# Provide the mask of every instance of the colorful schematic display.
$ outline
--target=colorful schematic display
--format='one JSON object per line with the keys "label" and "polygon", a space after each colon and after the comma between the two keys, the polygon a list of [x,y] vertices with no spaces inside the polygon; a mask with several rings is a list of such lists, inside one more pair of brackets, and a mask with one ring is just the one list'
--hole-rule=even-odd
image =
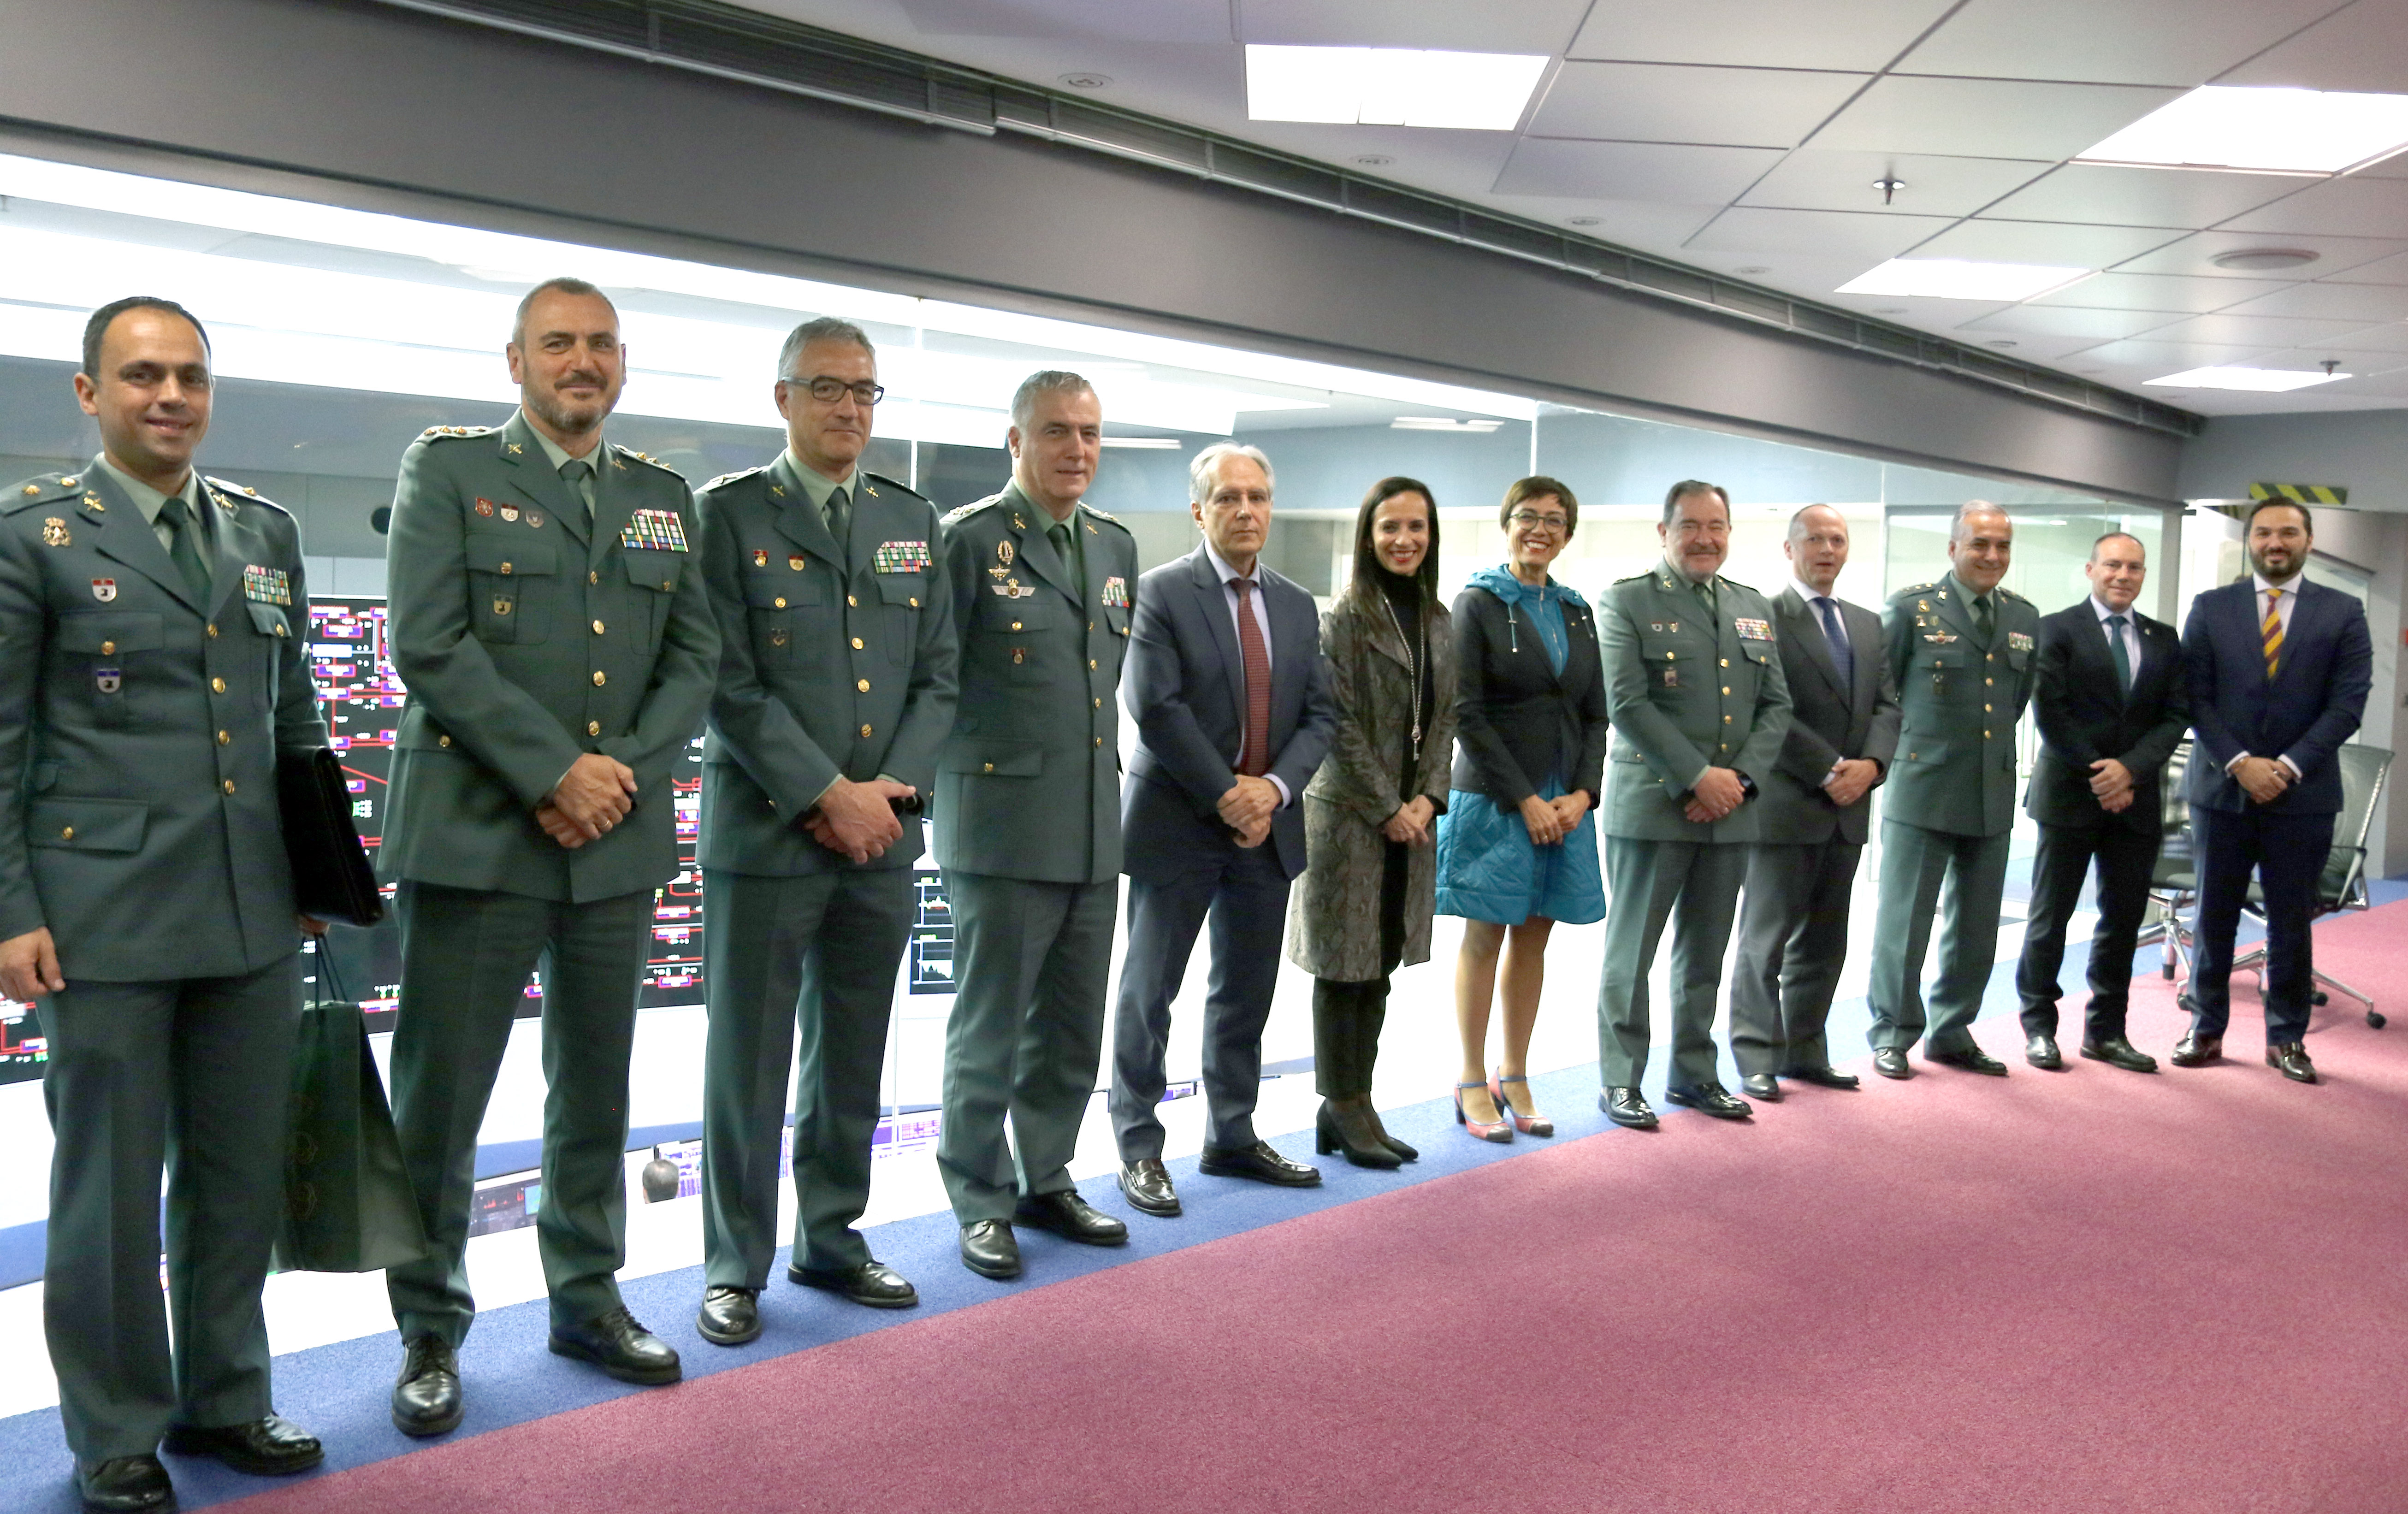
{"label": "colorful schematic display", "polygon": [[[393,749],[406,698],[404,688],[388,652],[386,607],[380,599],[312,596],[309,649],[331,742],[341,758],[352,799],[354,822],[372,856],[381,841]],[[694,863],[699,804],[699,740],[682,753],[673,771],[669,801],[675,807],[680,872],[656,896],[653,936],[639,1000],[643,1007],[698,1005],[702,998],[700,874]],[[371,1030],[390,1029],[397,1004],[400,972],[399,934],[392,916],[367,931],[337,925],[328,937],[334,975],[346,993],[364,1002]],[[525,1019],[541,1011],[541,971],[531,975],[520,1013]]]}

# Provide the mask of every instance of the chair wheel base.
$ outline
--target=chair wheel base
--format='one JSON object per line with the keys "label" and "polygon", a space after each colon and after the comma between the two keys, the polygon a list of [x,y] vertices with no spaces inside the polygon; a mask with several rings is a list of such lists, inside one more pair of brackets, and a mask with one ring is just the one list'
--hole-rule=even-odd
{"label": "chair wheel base", "polygon": [[2386,1017],[2375,1010],[2370,1008],[2366,1013],[2366,1021],[2371,1028],[2379,1029],[2384,1028],[2387,1021]]}

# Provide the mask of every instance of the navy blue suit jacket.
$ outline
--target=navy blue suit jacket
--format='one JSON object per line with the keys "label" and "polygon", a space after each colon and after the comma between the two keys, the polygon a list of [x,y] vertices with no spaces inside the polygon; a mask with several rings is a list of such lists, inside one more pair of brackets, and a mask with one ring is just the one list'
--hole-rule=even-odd
{"label": "navy blue suit jacket", "polygon": [[2372,685],[2372,646],[2363,608],[2353,596],[2298,578],[2298,596],[2272,680],[2266,675],[2254,578],[2202,593],[2194,601],[2183,636],[2190,716],[2196,739],[2186,789],[2192,804],[2236,814],[2251,807],[2247,795],[2225,769],[2239,756],[2286,757],[2300,769],[2300,779],[2262,811],[2303,815],[2338,813],[2344,800],[2336,750],[2358,731]]}
{"label": "navy blue suit jacket", "polygon": [[[1123,798],[1124,869],[1131,877],[1165,880],[1226,854],[1235,845],[1216,805],[1236,780],[1231,762],[1243,738],[1245,699],[1242,658],[1226,594],[1202,545],[1194,553],[1144,573],[1139,584],[1123,687],[1126,705],[1140,736]],[[1275,813],[1269,838],[1287,878],[1302,873],[1307,859],[1301,797],[1326,753],[1336,724],[1336,708],[1320,647],[1319,615],[1312,596],[1293,581],[1258,565],[1256,577],[1269,622],[1272,683],[1268,745],[1275,755],[1268,772],[1285,785],[1291,800]]]}

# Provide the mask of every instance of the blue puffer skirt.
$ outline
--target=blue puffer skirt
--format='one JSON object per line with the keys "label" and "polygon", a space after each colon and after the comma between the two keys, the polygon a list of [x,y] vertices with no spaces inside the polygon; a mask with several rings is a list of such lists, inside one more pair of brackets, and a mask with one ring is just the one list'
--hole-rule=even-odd
{"label": "blue puffer skirt", "polygon": [[[1455,790],[1438,831],[1436,913],[1517,926],[1535,914],[1566,923],[1587,924],[1605,918],[1606,906],[1594,812],[1584,814],[1574,831],[1556,845],[1534,846],[1520,812],[1503,810],[1484,793]],[[1566,791],[1552,778],[1540,791],[1540,797],[1552,800]]]}

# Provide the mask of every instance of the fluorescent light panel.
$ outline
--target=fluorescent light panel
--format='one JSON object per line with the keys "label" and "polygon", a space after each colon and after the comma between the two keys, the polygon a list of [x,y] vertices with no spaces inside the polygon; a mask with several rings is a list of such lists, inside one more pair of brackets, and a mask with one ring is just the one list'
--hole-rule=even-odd
{"label": "fluorescent light panel", "polygon": [[2081,267],[1980,262],[1940,258],[1894,258],[1839,288],[1839,293],[1945,298],[1985,301],[2020,301],[2054,291],[2086,276],[2092,270]]}
{"label": "fluorescent light panel", "polygon": [[2408,95],[2320,91],[2299,88],[2214,86],[2197,88],[2092,147],[2074,161],[2109,164],[2313,175],[2341,174],[2387,157],[2408,146]]}
{"label": "fluorescent light panel", "polygon": [[2353,378],[2351,373],[2268,369],[2233,365],[2210,365],[2143,381],[2146,386],[2176,388],[2207,389],[2260,393],[2286,393]]}
{"label": "fluorescent light panel", "polygon": [[1515,128],[1548,61],[1547,56],[1398,49],[1250,45],[1246,46],[1249,113],[1252,120],[1506,131]]}

